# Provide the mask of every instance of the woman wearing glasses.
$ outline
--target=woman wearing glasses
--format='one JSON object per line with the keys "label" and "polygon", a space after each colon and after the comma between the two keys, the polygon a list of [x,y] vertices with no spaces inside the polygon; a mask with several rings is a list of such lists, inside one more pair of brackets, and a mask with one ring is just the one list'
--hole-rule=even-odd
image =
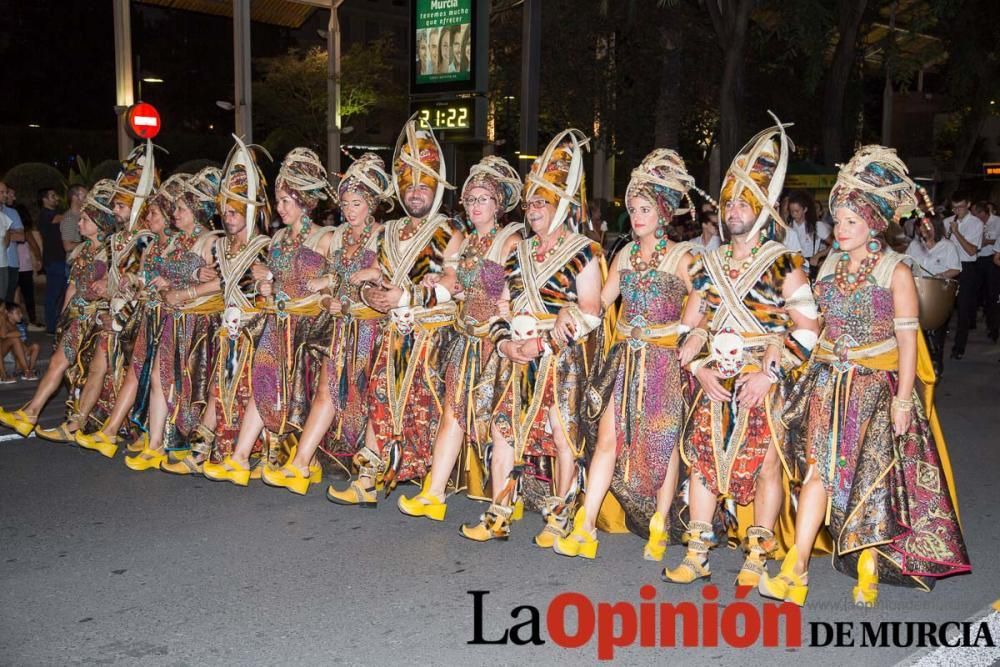
{"label": "woman wearing glasses", "polygon": [[483,365],[491,356],[494,346],[489,336],[491,325],[506,314],[500,306],[505,284],[504,263],[522,237],[523,224],[517,223],[501,228],[497,215],[512,211],[520,201],[521,181],[516,171],[503,158],[488,156],[472,168],[463,188],[462,202],[473,229],[464,239],[458,258],[449,263],[455,267],[460,289],[454,298],[460,303],[455,325],[458,335],[448,340],[441,353],[446,389],[442,420],[434,443],[432,467],[422,491],[413,498],[401,497],[397,505],[404,514],[442,521],[446,512],[445,498],[448,481],[466,439],[481,452],[489,440],[488,424],[477,423],[474,416],[477,390]]}
{"label": "woman wearing glasses", "polygon": [[498,349],[487,365],[476,404],[491,427],[492,446],[483,453],[492,477],[493,502],[477,524],[462,526],[462,536],[475,541],[507,539],[522,490],[528,504],[540,509],[547,523],[534,540],[541,548],[550,548],[558,537],[564,537],[580,486],[583,446],[580,423],[584,385],[589,366],[588,350],[589,334],[597,329],[596,349],[600,349],[601,302],[600,297],[604,268],[600,245],[573,231],[572,222],[586,215],[583,184],[583,150],[588,140],[577,130],[567,130],[556,136],[533,165],[524,189],[526,218],[535,236],[520,242],[506,264],[507,287],[503,299],[509,299],[510,316],[493,323],[490,334]]}

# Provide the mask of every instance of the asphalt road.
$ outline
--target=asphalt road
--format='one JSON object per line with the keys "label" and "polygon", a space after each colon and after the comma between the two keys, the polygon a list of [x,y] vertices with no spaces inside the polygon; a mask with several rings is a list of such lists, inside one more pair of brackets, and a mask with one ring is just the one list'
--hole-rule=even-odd
{"label": "asphalt road", "polygon": [[[457,535],[461,521],[474,521],[484,506],[465,499],[453,499],[445,523],[406,518],[397,511],[394,496],[374,510],[339,507],[326,502],[321,485],[304,498],[255,482],[246,490],[208,480],[126,470],[120,455],[114,461],[73,447],[14,437],[3,429],[0,456],[0,665],[92,664],[206,665],[223,664],[444,664],[591,663],[597,661],[597,641],[592,639],[579,648],[559,648],[546,628],[546,611],[557,594],[578,591],[595,602],[624,600],[639,608],[641,586],[654,585],[657,602],[703,601],[703,589],[660,584],[657,565],[641,560],[642,540],[630,535],[602,536],[599,557],[591,562],[563,558],[530,543],[541,518],[530,514],[507,543],[473,544]],[[810,648],[807,624],[818,621],[957,621],[982,617],[1000,594],[1000,531],[997,505],[1000,464],[1000,346],[990,345],[975,331],[964,361],[950,362],[938,394],[939,411],[949,442],[973,574],[943,580],[931,594],[883,585],[878,609],[858,610],[848,602],[852,583],[821,558],[813,562],[808,606],[802,611],[803,648],[689,648],[631,648],[615,651],[615,659],[630,664],[792,664],[827,665],[911,662],[924,656],[924,664],[941,664],[941,654],[918,653],[915,648]],[[474,605],[470,590],[490,591],[482,599],[483,638],[497,639],[504,629],[528,619],[528,609],[511,618],[513,608],[526,604],[539,608],[542,645],[473,645]],[[718,549],[712,556],[720,608],[735,599],[731,582],[741,561],[738,552]],[[10,407],[23,402],[31,386],[0,386],[0,404]],[[1000,653],[945,653],[956,664],[990,664]],[[62,401],[51,401],[42,423],[57,424]],[[676,563],[683,551],[671,545],[666,560]]]}

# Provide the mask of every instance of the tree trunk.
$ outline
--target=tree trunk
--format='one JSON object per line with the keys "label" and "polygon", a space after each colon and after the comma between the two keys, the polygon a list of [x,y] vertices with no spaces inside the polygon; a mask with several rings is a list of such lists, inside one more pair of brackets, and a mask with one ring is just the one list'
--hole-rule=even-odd
{"label": "tree trunk", "polygon": [[741,130],[742,99],[745,50],[747,40],[752,0],[707,0],[706,5],[722,51],[725,57],[720,89],[720,130],[719,135],[720,157],[722,165],[728,166],[744,140]]}
{"label": "tree trunk", "polygon": [[655,111],[654,146],[678,149],[682,112],[685,107],[685,97],[682,90],[682,54],[686,32],[679,23],[671,21],[670,25],[659,28],[660,40],[664,51],[660,71],[659,94]]}
{"label": "tree trunk", "polygon": [[846,89],[854,63],[859,29],[868,0],[841,0],[838,4],[838,41],[825,85],[823,109],[822,134],[824,163],[830,167],[844,160],[844,101]]}

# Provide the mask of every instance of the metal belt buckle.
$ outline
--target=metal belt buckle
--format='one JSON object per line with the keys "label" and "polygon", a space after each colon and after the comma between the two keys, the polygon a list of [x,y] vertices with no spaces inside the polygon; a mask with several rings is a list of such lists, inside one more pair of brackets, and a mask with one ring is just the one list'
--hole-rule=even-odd
{"label": "metal belt buckle", "polygon": [[642,349],[648,343],[642,338],[649,334],[648,321],[641,315],[636,315],[629,323],[632,328],[628,340],[628,344],[631,349],[636,351]]}
{"label": "metal belt buckle", "polygon": [[849,359],[849,355],[852,349],[858,346],[858,342],[849,334],[842,334],[834,343],[833,353],[836,359],[832,364],[837,371],[842,374],[852,369],[855,364]]}

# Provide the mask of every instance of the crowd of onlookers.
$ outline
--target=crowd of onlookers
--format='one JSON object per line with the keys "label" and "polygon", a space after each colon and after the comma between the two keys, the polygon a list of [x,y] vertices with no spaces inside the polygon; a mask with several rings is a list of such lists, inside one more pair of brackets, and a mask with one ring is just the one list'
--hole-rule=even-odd
{"label": "crowd of onlookers", "polygon": [[[35,369],[39,345],[28,341],[28,331],[45,332],[54,335],[65,294],[67,282],[66,256],[81,240],[79,229],[80,211],[88,190],[80,185],[71,186],[67,193],[67,208],[60,212],[61,196],[55,187],[42,188],[37,194],[39,211],[36,221],[18,198],[16,190],[7,183],[0,182],[0,361],[0,383],[8,384],[16,380],[7,373],[6,358],[12,355],[20,379],[37,380]],[[45,298],[40,318],[35,296],[35,281],[43,275],[45,282]]]}

